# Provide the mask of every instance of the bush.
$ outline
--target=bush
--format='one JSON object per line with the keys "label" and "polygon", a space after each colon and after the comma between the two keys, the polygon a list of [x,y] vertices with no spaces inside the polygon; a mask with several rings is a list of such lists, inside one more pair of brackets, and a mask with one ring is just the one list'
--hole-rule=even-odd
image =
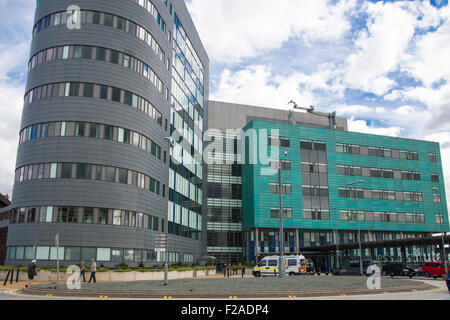
{"label": "bush", "polygon": [[120,263],[114,266],[116,267],[113,268],[121,269],[125,269],[130,267],[125,263],[123,262],[121,263]]}

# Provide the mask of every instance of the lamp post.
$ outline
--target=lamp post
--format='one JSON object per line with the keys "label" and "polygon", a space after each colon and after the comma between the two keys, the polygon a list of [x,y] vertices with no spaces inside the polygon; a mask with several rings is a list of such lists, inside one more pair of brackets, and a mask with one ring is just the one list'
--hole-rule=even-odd
{"label": "lamp post", "polygon": [[[167,225],[165,229],[165,234],[166,238],[165,245],[164,264],[164,285],[167,286],[168,284],[168,239],[169,235],[168,230],[168,219],[166,219],[166,223]],[[165,140],[167,143],[169,147],[169,152],[168,159],[169,165],[170,167],[171,155],[171,150],[172,150],[174,146],[174,142],[173,142],[171,137],[166,137]]]}
{"label": "lamp post", "polygon": [[339,268],[339,251],[338,236],[338,232],[337,215],[337,209],[338,208],[334,207],[335,217],[335,235],[336,253],[336,269],[335,271],[336,273]]}
{"label": "lamp post", "polygon": [[[280,224],[279,237],[280,256],[279,259],[279,277],[280,279],[284,277],[285,270],[284,261],[284,213],[282,203],[282,194],[283,190],[282,185],[282,166],[281,157],[279,157],[278,175],[279,207]],[[287,156],[287,151],[285,151],[283,155]],[[280,146],[281,142],[279,139],[279,144]]]}
{"label": "lamp post", "polygon": [[353,186],[354,188],[355,197],[356,203],[356,217],[358,224],[358,237],[360,256],[360,275],[363,275],[363,267],[362,254],[361,233],[360,223],[359,218],[358,201],[358,197],[356,187],[357,184],[361,184],[365,182],[363,181],[359,181],[355,182],[346,184],[349,186]]}
{"label": "lamp post", "polygon": [[443,231],[444,217],[445,216],[441,215],[440,205],[441,201],[441,196],[437,187],[433,187],[432,190],[435,191],[436,199],[437,197],[438,207],[438,211],[440,222],[441,233],[442,247],[442,252],[445,271],[446,276],[448,274],[447,261],[447,256],[445,250],[444,229]]}

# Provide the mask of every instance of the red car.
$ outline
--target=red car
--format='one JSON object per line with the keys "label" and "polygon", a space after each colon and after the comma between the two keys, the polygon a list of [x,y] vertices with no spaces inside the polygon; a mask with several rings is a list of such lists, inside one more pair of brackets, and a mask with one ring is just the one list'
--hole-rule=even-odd
{"label": "red car", "polygon": [[433,276],[434,278],[441,277],[445,274],[445,270],[444,263],[440,262],[427,262],[429,263],[425,263],[423,267],[423,272],[426,277],[428,277]]}

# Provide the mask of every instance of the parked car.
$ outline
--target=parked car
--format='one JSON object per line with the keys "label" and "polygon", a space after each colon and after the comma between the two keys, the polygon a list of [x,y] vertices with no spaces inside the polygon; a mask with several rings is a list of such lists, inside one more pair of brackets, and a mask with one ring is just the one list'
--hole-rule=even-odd
{"label": "parked car", "polygon": [[[360,263],[359,259],[354,261],[350,261],[344,264],[342,268],[335,270],[334,274],[337,275],[359,275],[360,273]],[[363,263],[363,274],[367,276],[367,270],[369,266],[373,265],[377,265],[380,264],[376,261],[364,260]]]}
{"label": "parked car", "polygon": [[386,276],[392,276],[390,277],[397,276],[408,276],[411,278],[415,276],[416,275],[416,271],[414,269],[406,267],[400,262],[391,262],[382,265],[382,273]]}
{"label": "parked car", "polygon": [[424,264],[423,268],[423,272],[426,277],[431,277],[431,276],[436,279],[436,278],[441,277],[445,274],[445,270],[444,263],[440,262],[428,262]]}

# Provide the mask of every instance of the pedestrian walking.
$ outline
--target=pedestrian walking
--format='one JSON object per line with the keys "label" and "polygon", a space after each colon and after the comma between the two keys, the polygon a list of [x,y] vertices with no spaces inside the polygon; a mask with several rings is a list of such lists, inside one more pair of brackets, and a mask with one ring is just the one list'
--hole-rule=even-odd
{"label": "pedestrian walking", "polygon": [[91,262],[91,275],[89,280],[88,283],[92,282],[90,281],[93,280],[95,284],[96,282],[96,275],[95,277],[96,271],[96,263],[94,259],[92,259]]}
{"label": "pedestrian walking", "polygon": [[36,275],[37,277],[37,271],[36,260],[32,260],[30,264],[29,263],[27,271],[28,277],[28,282],[25,286],[26,288],[31,287],[32,283],[33,280]]}
{"label": "pedestrian walking", "polygon": [[83,278],[83,282],[86,282],[85,274],[86,272],[86,265],[84,260],[82,260],[81,265],[80,271],[80,275],[78,281],[82,280],[81,279],[82,276]]}

